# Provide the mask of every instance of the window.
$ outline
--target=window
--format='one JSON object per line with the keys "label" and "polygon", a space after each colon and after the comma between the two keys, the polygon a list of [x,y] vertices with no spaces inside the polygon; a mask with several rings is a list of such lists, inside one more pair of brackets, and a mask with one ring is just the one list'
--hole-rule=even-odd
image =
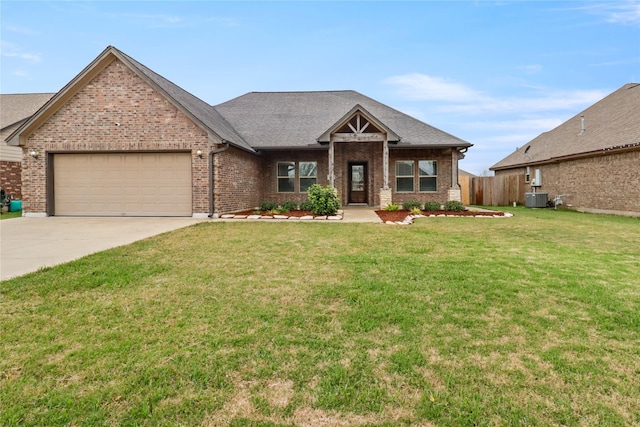
{"label": "window", "polygon": [[432,160],[421,160],[417,163],[419,163],[418,174],[419,172],[419,184],[420,188],[419,191],[424,192],[437,191],[437,165],[436,161]]}
{"label": "window", "polygon": [[414,192],[414,161],[410,160],[404,160],[402,161],[396,161],[396,192]]}
{"label": "window", "polygon": [[525,170],[525,182],[530,182],[531,175],[530,172],[530,168],[528,165]]}
{"label": "window", "polygon": [[317,162],[299,162],[299,181],[300,179],[299,190],[301,192],[307,192],[310,186],[317,183]]}
{"label": "window", "polygon": [[277,180],[278,192],[295,192],[295,162],[277,162]]}
{"label": "window", "polygon": [[[298,191],[299,192],[307,192],[309,187],[317,182],[317,162],[277,162],[277,191],[281,193],[290,193]],[[299,183],[295,186],[298,179]]]}

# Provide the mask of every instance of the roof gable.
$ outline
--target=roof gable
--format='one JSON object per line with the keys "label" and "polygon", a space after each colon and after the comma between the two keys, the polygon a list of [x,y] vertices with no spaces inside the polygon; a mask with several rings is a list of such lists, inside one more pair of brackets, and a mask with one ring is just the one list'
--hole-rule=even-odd
{"label": "roof gable", "polygon": [[295,92],[252,92],[215,106],[216,110],[235,128],[248,144],[257,149],[280,148],[317,147],[319,141],[328,141],[326,135],[358,108],[364,112],[382,128],[394,135],[408,146],[459,147],[469,147],[471,144],[361,94],[355,91],[341,91]]}
{"label": "roof gable", "polygon": [[7,140],[12,145],[23,145],[27,136],[43,123],[114,60],[119,60],[173,104],[177,108],[183,112],[195,123],[209,133],[214,135],[223,142],[228,142],[250,152],[255,152],[211,106],[133,59],[112,46],[109,46],[95,59],[62,89],[56,94],[29,119],[14,132]]}
{"label": "roof gable", "polygon": [[520,148],[491,167],[492,170],[503,169],[535,163],[542,163],[548,161],[616,149],[640,146],[640,84],[627,84],[555,128],[538,136]]}
{"label": "roof gable", "polygon": [[[388,141],[400,141],[401,138],[359,104],[356,104],[353,108],[346,113],[342,118],[335,123],[321,135],[317,139],[318,142],[329,142],[332,134],[337,133],[353,133],[354,137],[359,133],[386,133]],[[360,129],[357,124],[360,122],[360,116],[364,117],[371,126],[371,128],[365,124],[360,125]],[[356,124],[355,126],[351,123],[353,120]]]}

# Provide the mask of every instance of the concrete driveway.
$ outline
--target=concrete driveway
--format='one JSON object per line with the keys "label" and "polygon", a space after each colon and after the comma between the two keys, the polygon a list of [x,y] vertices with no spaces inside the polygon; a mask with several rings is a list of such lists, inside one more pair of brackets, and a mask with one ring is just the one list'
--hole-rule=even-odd
{"label": "concrete driveway", "polygon": [[42,267],[55,265],[73,260],[89,254],[126,244],[165,232],[191,225],[204,220],[188,218],[86,218],[49,217],[45,218],[17,218],[0,221],[0,281],[34,271]]}

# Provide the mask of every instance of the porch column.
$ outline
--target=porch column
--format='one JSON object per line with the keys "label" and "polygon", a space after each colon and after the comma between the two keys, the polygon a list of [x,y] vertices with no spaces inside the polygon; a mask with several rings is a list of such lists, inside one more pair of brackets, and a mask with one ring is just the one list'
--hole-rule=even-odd
{"label": "porch column", "polygon": [[448,201],[461,201],[461,191],[460,187],[458,183],[458,162],[460,154],[457,149],[453,148],[451,150],[451,187],[448,192]]}
{"label": "porch column", "polygon": [[385,139],[383,141],[383,189],[389,189],[389,150],[387,137],[385,135]]}
{"label": "porch column", "polygon": [[334,142],[332,138],[330,141],[329,147],[328,160],[328,166],[329,170],[328,175],[329,185],[335,189],[334,159],[335,153]]}

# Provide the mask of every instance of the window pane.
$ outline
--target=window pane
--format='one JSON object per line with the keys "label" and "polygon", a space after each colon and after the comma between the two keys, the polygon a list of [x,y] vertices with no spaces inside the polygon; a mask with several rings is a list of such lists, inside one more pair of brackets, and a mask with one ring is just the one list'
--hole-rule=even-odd
{"label": "window pane", "polygon": [[400,177],[396,179],[397,182],[396,191],[401,192],[412,192],[414,191],[413,184],[413,177],[409,177],[405,178]]}
{"label": "window pane", "polygon": [[278,192],[294,192],[294,186],[295,178],[278,178]]}
{"label": "window pane", "polygon": [[303,177],[316,177],[317,175],[317,162],[300,162],[299,164],[300,176]]}
{"label": "window pane", "polygon": [[436,161],[422,160],[420,161],[419,162],[419,175],[424,176],[433,176],[437,175],[437,170]]}
{"label": "window pane", "polygon": [[396,164],[396,176],[413,176],[414,172],[413,171],[413,166],[414,162],[412,161],[397,161]]}
{"label": "window pane", "polygon": [[316,184],[317,179],[315,178],[300,178],[300,192],[307,192],[309,187],[314,184]]}
{"label": "window pane", "polygon": [[278,172],[278,176],[281,177],[295,177],[295,163],[293,162],[280,162],[277,164]]}
{"label": "window pane", "polygon": [[436,181],[436,177],[421,177],[420,180],[420,191],[436,191],[437,189]]}

